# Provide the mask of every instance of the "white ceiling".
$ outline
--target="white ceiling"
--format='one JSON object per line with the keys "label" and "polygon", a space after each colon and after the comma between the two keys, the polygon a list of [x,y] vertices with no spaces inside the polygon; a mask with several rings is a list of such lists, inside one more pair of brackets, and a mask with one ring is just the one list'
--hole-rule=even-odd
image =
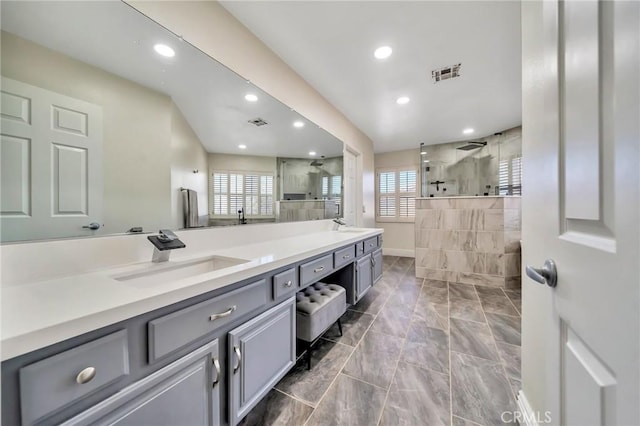
{"label": "white ceiling", "polygon": [[[468,139],[461,131],[470,127],[476,129],[472,137],[483,137],[521,124],[521,64],[520,1],[366,1],[223,1],[222,5],[373,140],[376,153],[419,147],[420,142],[431,144]],[[431,70],[462,62],[461,77],[433,84]],[[382,61],[373,58],[373,51],[382,44],[393,47],[392,57]],[[397,105],[395,101],[399,96],[409,96],[412,100],[406,105]]]}
{"label": "white ceiling", "polygon": [[[309,150],[328,157],[342,155],[343,144],[337,139],[265,93],[251,85],[237,75],[189,44],[178,39],[175,35],[122,2],[116,1],[81,1],[77,2],[29,1],[2,1],[2,30],[12,33],[170,96],[182,112],[208,152],[236,154],[309,158]],[[152,49],[157,42],[172,46],[176,52],[175,57],[170,59],[159,56]],[[269,125],[257,127],[247,121],[259,117],[264,119]],[[243,97],[248,93],[254,93],[260,98],[256,103],[248,103]],[[295,120],[302,120],[307,124],[301,129],[292,127]],[[248,146],[244,151],[237,148],[240,143]]]}

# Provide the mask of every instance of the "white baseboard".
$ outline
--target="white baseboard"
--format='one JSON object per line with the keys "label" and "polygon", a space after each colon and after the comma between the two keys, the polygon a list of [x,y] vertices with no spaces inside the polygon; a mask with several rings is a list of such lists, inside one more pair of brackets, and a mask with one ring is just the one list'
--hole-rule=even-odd
{"label": "white baseboard", "polygon": [[401,249],[387,248],[383,248],[383,255],[395,256],[404,257],[408,257],[415,258],[415,250],[411,249]]}
{"label": "white baseboard", "polygon": [[526,426],[538,426],[537,417],[522,390],[519,390],[517,397],[517,402],[519,409],[522,414],[521,422]]}

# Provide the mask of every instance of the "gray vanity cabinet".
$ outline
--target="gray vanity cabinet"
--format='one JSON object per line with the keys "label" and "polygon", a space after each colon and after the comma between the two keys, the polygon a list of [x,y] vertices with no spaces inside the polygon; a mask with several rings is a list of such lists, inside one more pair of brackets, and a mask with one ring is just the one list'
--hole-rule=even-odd
{"label": "gray vanity cabinet", "polygon": [[372,258],[371,253],[357,260],[356,264],[355,275],[356,273],[355,286],[355,302],[358,302],[366,293],[371,287],[373,283],[372,266]]}
{"label": "gray vanity cabinet", "polygon": [[372,253],[372,259],[373,281],[374,284],[379,280],[382,275],[383,269],[383,258],[382,249],[378,249]]}
{"label": "gray vanity cabinet", "polygon": [[229,383],[229,423],[236,426],[249,412],[295,364],[296,359],[295,298],[291,298],[229,332],[228,337]]}
{"label": "gray vanity cabinet", "polygon": [[122,426],[128,425],[135,426],[143,425],[166,426],[184,425],[197,426],[217,426],[220,422],[220,406],[219,381],[221,377],[218,340],[216,339],[169,365],[133,384],[82,413],[66,421],[63,425],[79,425],[106,424]]}

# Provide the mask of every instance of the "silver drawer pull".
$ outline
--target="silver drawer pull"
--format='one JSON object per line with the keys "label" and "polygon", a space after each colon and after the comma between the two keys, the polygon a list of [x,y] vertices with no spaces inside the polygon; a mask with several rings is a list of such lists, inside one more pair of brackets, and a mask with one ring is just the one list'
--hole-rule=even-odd
{"label": "silver drawer pull", "polygon": [[375,245],[372,243],[370,243],[369,246],[372,247]]}
{"label": "silver drawer pull", "polygon": [[214,357],[212,360],[216,372],[216,376],[214,381],[213,382],[212,387],[216,387],[214,386],[219,382],[221,370],[220,369],[220,365],[218,360]]}
{"label": "silver drawer pull", "polygon": [[350,255],[343,255],[343,257],[341,258],[345,259],[349,259],[350,257]]}
{"label": "silver drawer pull", "polygon": [[284,284],[285,287],[291,287],[292,285],[292,281],[290,280],[285,283]]}
{"label": "silver drawer pull", "polygon": [[240,350],[238,346],[234,346],[234,351],[236,355],[237,361],[233,368],[233,373],[235,374],[238,370],[240,367],[241,362],[242,358]]}
{"label": "silver drawer pull", "polygon": [[93,367],[88,367],[80,371],[76,377],[76,382],[79,384],[85,384],[89,382],[95,377],[96,373],[96,369]]}
{"label": "silver drawer pull", "polygon": [[211,320],[209,321],[213,321],[217,319],[225,317],[229,315],[237,309],[236,304],[225,311],[221,313],[211,315],[209,319]]}
{"label": "silver drawer pull", "polygon": [[319,268],[314,269],[314,273],[316,273],[320,272],[324,270],[324,266],[320,266]]}

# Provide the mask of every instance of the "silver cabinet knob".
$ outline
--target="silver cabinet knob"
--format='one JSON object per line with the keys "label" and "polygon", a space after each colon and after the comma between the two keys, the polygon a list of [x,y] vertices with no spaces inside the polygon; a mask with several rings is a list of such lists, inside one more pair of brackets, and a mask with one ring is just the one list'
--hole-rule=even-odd
{"label": "silver cabinet knob", "polygon": [[285,287],[291,287],[292,285],[292,281],[290,280],[285,283],[284,284]]}
{"label": "silver cabinet knob", "polygon": [[91,381],[95,377],[96,373],[96,369],[93,367],[88,367],[80,371],[76,377],[76,382],[79,384],[85,384]]}
{"label": "silver cabinet knob", "polygon": [[557,269],[554,261],[548,258],[545,262],[543,267],[539,269],[530,266],[526,266],[526,273],[528,277],[537,282],[541,284],[546,284],[551,287],[556,287],[557,283]]}

